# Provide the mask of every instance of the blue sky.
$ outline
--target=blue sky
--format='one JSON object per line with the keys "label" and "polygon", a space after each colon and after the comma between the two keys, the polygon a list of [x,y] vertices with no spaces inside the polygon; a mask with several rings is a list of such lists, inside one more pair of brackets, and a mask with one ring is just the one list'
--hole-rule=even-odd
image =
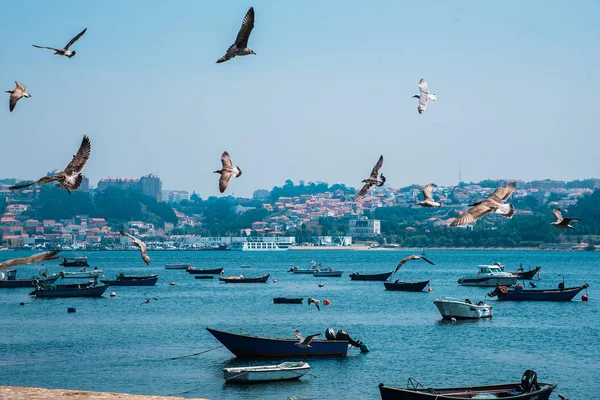
{"label": "blue sky", "polygon": [[[92,156],[84,171],[94,186],[102,176],[135,177],[150,173],[160,175],[165,189],[195,190],[203,197],[218,194],[218,177],[211,171],[220,168],[220,153],[226,149],[245,174],[230,184],[230,193],[248,197],[253,190],[282,184],[286,179],[340,183],[357,187],[382,153],[386,159],[382,170],[393,187],[433,182],[444,185],[457,183],[458,164],[462,161],[463,180],[472,181],[488,178],[565,179],[600,177],[598,74],[600,63],[600,3],[593,1],[421,2],[377,1],[373,2],[343,1],[141,1],[65,2],[0,2],[4,35],[0,35],[2,91],[12,89],[16,79],[26,84],[33,98],[21,100],[12,115],[8,110],[8,93],[0,113],[3,138],[0,177],[37,178],[54,168],[64,168],[85,133],[92,139]],[[222,64],[215,63],[235,38],[246,10],[253,5],[257,19],[248,45],[258,54],[234,59]],[[30,46],[34,44],[61,47],[86,26],[87,34],[73,46],[78,54],[70,60]],[[416,111],[417,82],[423,76],[438,97],[421,116]]]}

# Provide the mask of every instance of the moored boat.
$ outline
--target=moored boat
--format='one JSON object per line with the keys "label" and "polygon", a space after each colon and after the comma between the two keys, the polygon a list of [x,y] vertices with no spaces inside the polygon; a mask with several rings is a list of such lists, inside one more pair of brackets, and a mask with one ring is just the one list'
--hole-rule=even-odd
{"label": "moored boat", "polygon": [[570,288],[559,287],[558,289],[524,289],[522,285],[519,285],[513,288],[509,288],[501,285],[488,294],[488,296],[492,297],[496,296],[499,301],[570,301],[580,292],[589,286],[587,283],[582,286]]}
{"label": "moored boat", "polygon": [[190,267],[186,269],[189,274],[211,274],[215,275],[223,273],[224,268],[206,269],[197,269],[193,267]]}
{"label": "moored boat", "polygon": [[[73,297],[101,297],[110,285],[93,286],[79,285],[48,285],[40,284],[30,294],[39,298],[50,298]],[[74,287],[79,286],[81,287]]]}
{"label": "moored boat", "polygon": [[212,275],[195,275],[195,277],[194,278],[198,280],[212,280],[214,276]]}
{"label": "moored boat", "polygon": [[503,271],[499,265],[480,265],[476,276],[468,276],[460,278],[457,282],[461,285],[466,286],[474,286],[493,287],[498,285],[503,286],[512,286],[518,281],[518,277],[510,273]]}
{"label": "moored boat", "polygon": [[67,272],[61,271],[58,275],[63,279],[92,279],[102,277],[104,273],[102,269],[95,268],[91,271],[86,271],[85,267],[80,270],[81,271],[75,272]]}
{"label": "moored boat", "polygon": [[49,277],[42,274],[42,275],[28,279],[17,279],[17,270],[13,269],[9,269],[11,270],[0,271],[0,288],[31,288],[35,286],[36,280],[51,284],[55,282],[60,276],[58,275],[53,275]]}
{"label": "moored boat", "polygon": [[155,285],[158,279],[158,275],[154,274],[142,276],[128,276],[123,273],[120,273],[115,280],[101,280],[101,282],[105,284],[109,284],[115,286],[151,286]]}
{"label": "moored boat", "polygon": [[249,383],[253,383],[275,381],[292,380],[299,379],[307,373],[308,373],[311,367],[308,363],[301,362],[285,362],[277,365],[259,366],[255,366],[232,368],[223,368],[224,378],[226,382]]}
{"label": "moored boat", "polygon": [[423,291],[425,287],[429,284],[429,280],[425,281],[413,282],[402,282],[397,280],[393,282],[383,282],[386,290],[394,291],[417,292]]}
{"label": "moored boat", "polygon": [[265,275],[257,277],[248,278],[241,275],[237,276],[219,277],[219,280],[223,282],[230,283],[265,283],[267,282],[270,275],[269,274],[265,274]]}
{"label": "moored boat", "polygon": [[443,318],[448,320],[453,318],[458,319],[471,319],[490,318],[493,316],[492,305],[481,301],[474,305],[468,298],[463,301],[452,299],[441,299],[435,298],[434,303]]}
{"label": "moored boat", "polygon": [[303,298],[280,297],[274,297],[273,300],[275,304],[302,304]]}
{"label": "moored boat", "polygon": [[87,257],[73,257],[69,258],[67,257],[63,257],[63,259],[59,265],[66,267],[88,267],[89,265],[87,261]]}
{"label": "moored boat", "polygon": [[410,377],[406,388],[400,388],[387,386],[382,383],[379,386],[380,394],[382,400],[439,400],[494,399],[535,400],[548,400],[556,386],[556,384],[537,382],[537,374],[533,371],[527,370],[523,376],[521,382],[479,386],[450,387],[444,388],[427,388]]}
{"label": "moored boat", "polygon": [[519,280],[530,280],[540,271],[541,267],[542,266],[537,266],[533,269],[534,270],[530,269],[526,271],[521,267],[515,272],[511,273],[516,276],[517,276]]}
{"label": "moored boat", "polygon": [[353,273],[349,275],[351,279],[351,280],[362,281],[385,281],[392,275],[392,271],[387,272],[378,274],[369,274]]}
{"label": "moored boat", "polygon": [[341,277],[345,271],[341,270],[333,270],[330,266],[330,268],[323,270],[317,269],[313,274],[313,276],[318,277]]}
{"label": "moored boat", "polygon": [[165,264],[165,269],[183,269],[187,270],[187,269],[192,266],[188,263],[169,263]]}

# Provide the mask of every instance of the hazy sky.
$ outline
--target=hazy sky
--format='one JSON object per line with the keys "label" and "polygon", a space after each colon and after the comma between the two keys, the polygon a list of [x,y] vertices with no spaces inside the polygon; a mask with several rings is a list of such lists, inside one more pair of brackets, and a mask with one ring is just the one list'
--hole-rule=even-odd
{"label": "hazy sky", "polygon": [[[385,156],[383,171],[392,187],[418,183],[456,184],[460,159],[465,182],[488,178],[565,179],[600,177],[599,137],[600,5],[597,1],[508,1],[504,2],[458,1],[279,1],[0,1],[2,22],[0,74],[3,91],[13,89],[15,79],[25,83],[33,98],[21,100],[12,114],[8,110],[8,93],[0,110],[1,141],[0,177],[38,178],[51,169],[66,167],[85,133],[92,139],[92,156],[84,171],[95,187],[100,177],[136,177],[153,172],[161,177],[165,189],[195,190],[203,197],[218,194],[218,177],[212,171],[220,168],[220,153],[226,149],[245,174],[230,184],[230,194],[249,196],[253,190],[282,184],[286,179],[343,183],[356,187],[367,176],[380,154]],[[253,4],[257,19],[248,45],[258,54],[237,58],[222,64],[215,64],[235,38],[245,12]],[[86,26],[87,34],[72,47],[78,52],[73,59],[55,56],[51,51],[33,48],[32,44],[61,47]],[[423,76],[438,97],[421,116],[416,111],[417,82]]]}

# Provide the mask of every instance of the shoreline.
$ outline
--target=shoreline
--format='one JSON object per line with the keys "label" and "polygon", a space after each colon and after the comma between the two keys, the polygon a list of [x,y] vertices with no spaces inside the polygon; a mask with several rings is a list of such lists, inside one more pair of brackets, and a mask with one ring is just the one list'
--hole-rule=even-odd
{"label": "shoreline", "polygon": [[[12,386],[0,386],[0,399],[5,400],[34,400],[57,399],[84,400],[176,400],[182,400],[185,398],[170,396],[139,395],[109,392],[102,392],[74,390],[35,388]],[[186,398],[186,400],[208,400],[203,398]]]}
{"label": "shoreline", "polygon": [[289,249],[293,251],[304,250],[334,250],[341,251],[345,250],[354,251],[411,251],[415,252],[440,251],[512,251],[549,252],[584,252],[583,250],[579,250],[555,248],[519,247],[510,247],[506,248],[502,247],[440,247],[418,248],[411,248],[397,247],[393,248],[383,247],[372,247],[365,245],[360,245],[356,246],[293,246]]}

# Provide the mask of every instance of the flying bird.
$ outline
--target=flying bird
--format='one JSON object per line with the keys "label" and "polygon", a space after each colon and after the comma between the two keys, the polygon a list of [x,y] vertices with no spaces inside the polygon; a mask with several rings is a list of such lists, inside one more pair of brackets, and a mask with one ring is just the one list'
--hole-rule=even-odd
{"label": "flying bird", "polygon": [[13,90],[9,90],[5,92],[11,94],[9,98],[9,108],[10,112],[12,112],[16,106],[17,102],[23,97],[30,98],[31,96],[30,94],[26,93],[26,86],[21,83],[15,80],[16,86],[17,87]]}
{"label": "flying bird", "polygon": [[219,173],[221,176],[219,182],[219,189],[221,193],[225,192],[228,186],[229,181],[232,175],[236,177],[236,178],[242,175],[242,171],[240,167],[236,166],[234,168],[227,150],[221,155],[222,166],[221,170],[214,171],[214,173]]}
{"label": "flying bird", "polygon": [[62,250],[58,249],[59,250],[48,251],[50,252],[39,253],[28,257],[22,258],[17,258],[4,261],[0,263],[0,271],[16,266],[34,263],[38,263],[42,262],[56,259],[61,257],[55,256]]}
{"label": "flying bird", "polygon": [[427,185],[422,188],[422,193],[424,197],[424,200],[417,203],[419,206],[426,207],[441,207],[443,203],[434,201],[432,194],[432,191],[435,185],[432,183]]}
{"label": "flying bird", "polygon": [[149,304],[151,300],[158,300],[158,298],[152,297],[153,298],[148,298],[148,299],[140,303],[140,305],[145,304]]}
{"label": "flying bird", "polygon": [[91,143],[88,137],[84,135],[83,139],[77,154],[73,156],[72,160],[64,170],[59,172],[55,175],[43,177],[36,181],[12,186],[8,189],[15,190],[20,189],[37,184],[45,184],[55,181],[59,182],[58,187],[66,189],[70,194],[72,190],[77,190],[82,183],[83,175],[81,173],[89,158],[91,150]]}
{"label": "flying bird", "polygon": [[134,245],[140,249],[141,256],[145,263],[148,265],[150,264],[150,258],[147,253],[147,247],[145,243],[139,239],[130,234],[123,231],[118,232],[123,236],[125,236],[131,239]]}
{"label": "flying bird", "polygon": [[422,259],[432,265],[436,265],[434,263],[423,256],[415,255],[411,255],[401,260],[394,271],[394,274],[407,262],[409,261]]}
{"label": "flying bird", "polygon": [[251,54],[256,54],[253,50],[247,47],[250,34],[254,26],[254,10],[251,6],[243,19],[242,24],[235,41],[228,49],[225,55],[217,60],[217,63],[221,63],[229,60],[237,56],[243,56]]}
{"label": "flying bird", "polygon": [[322,334],[316,334],[310,335],[305,338],[302,337],[300,332],[297,328],[294,332],[294,333],[296,337],[299,341],[298,343],[295,343],[295,345],[301,348],[311,348],[310,343],[312,342],[314,338],[319,336]]}
{"label": "flying bird", "polygon": [[412,96],[414,98],[419,98],[418,109],[418,113],[421,114],[424,112],[427,107],[428,101],[431,100],[435,101],[438,97],[434,94],[429,94],[428,86],[424,79],[420,79],[418,86],[421,94]]}
{"label": "flying bird", "polygon": [[380,187],[384,185],[386,178],[381,174],[379,179],[378,176],[379,171],[382,166],[383,162],[383,155],[381,155],[378,161],[372,170],[370,177],[366,179],[361,182],[365,183],[355,198],[358,199],[364,196],[373,185]]}
{"label": "flying bird", "polygon": [[497,188],[489,198],[470,204],[471,208],[463,213],[449,225],[452,226],[457,226],[471,223],[492,212],[495,212],[506,218],[511,218],[514,214],[514,206],[510,203],[504,203],[514,191],[516,187],[516,183],[513,183]]}
{"label": "flying bird", "polygon": [[556,217],[556,221],[551,223],[554,227],[561,229],[574,229],[574,228],[571,224],[570,226],[570,222],[575,221],[581,221],[580,219],[576,218],[563,218],[561,211],[558,207],[552,211]]}
{"label": "flying bird", "polygon": [[319,305],[320,301],[311,297],[309,298],[308,299],[307,303],[310,307],[311,304],[315,304],[316,308],[320,311],[320,307]]}
{"label": "flying bird", "polygon": [[32,45],[33,47],[47,49],[55,51],[55,55],[65,56],[69,58],[70,60],[74,55],[75,57],[76,51],[74,50],[69,50],[70,46],[71,46],[84,35],[87,30],[87,28],[86,28],[72,39],[69,42],[64,48],[60,49],[49,47],[44,46]]}

